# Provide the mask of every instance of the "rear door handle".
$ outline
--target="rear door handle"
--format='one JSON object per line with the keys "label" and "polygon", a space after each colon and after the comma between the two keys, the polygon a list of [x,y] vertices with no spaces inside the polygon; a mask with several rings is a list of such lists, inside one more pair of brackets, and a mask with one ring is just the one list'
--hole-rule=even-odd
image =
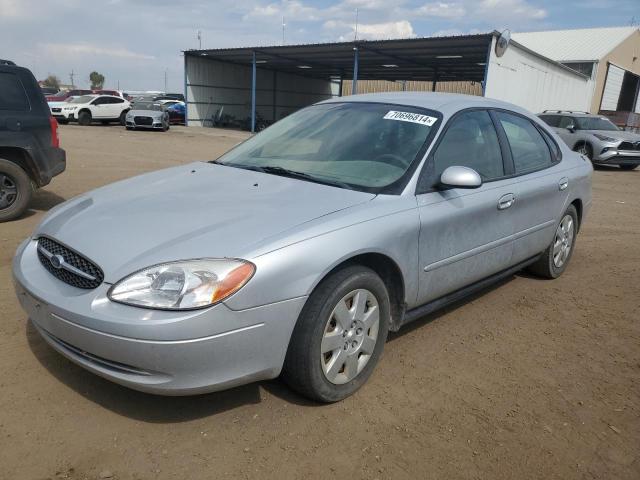
{"label": "rear door handle", "polygon": [[569,183],[569,179],[566,177],[564,177],[560,179],[558,185],[560,191],[566,190],[565,189],[568,187]]}
{"label": "rear door handle", "polygon": [[510,207],[514,204],[515,200],[515,195],[511,193],[503,195],[499,200],[498,203],[498,209],[500,210],[504,210]]}

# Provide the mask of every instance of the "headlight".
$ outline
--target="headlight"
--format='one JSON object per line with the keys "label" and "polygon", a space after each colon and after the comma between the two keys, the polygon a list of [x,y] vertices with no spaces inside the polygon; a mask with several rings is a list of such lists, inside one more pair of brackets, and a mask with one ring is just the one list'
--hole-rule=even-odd
{"label": "headlight", "polygon": [[247,261],[232,259],[198,259],[161,264],[147,268],[122,279],[109,290],[108,297],[113,301],[129,305],[154,309],[185,310],[206,307],[219,302],[236,292],[248,282],[255,272],[255,265]]}
{"label": "headlight", "polygon": [[616,142],[617,140],[613,138],[609,137],[605,135],[599,134],[594,134],[595,137],[602,141],[609,142]]}

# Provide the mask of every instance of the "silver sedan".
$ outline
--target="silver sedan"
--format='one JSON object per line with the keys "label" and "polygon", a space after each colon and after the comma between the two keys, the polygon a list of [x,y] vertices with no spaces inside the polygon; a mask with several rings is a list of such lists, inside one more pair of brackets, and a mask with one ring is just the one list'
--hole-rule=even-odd
{"label": "silver sedan", "polygon": [[513,105],[478,97],[445,94],[401,93],[352,96],[320,103],[294,113],[214,161],[180,166],[136,177],[84,194],[55,208],[18,248],[13,265],[17,296],[36,329],[54,349],[90,371],[131,388],[164,395],[183,395],[219,390],[281,375],[292,388],[317,401],[332,402],[349,396],[365,383],[379,361],[389,332],[524,268],[546,278],[560,277],[570,261],[578,233],[591,204],[591,164],[569,148],[540,119]]}

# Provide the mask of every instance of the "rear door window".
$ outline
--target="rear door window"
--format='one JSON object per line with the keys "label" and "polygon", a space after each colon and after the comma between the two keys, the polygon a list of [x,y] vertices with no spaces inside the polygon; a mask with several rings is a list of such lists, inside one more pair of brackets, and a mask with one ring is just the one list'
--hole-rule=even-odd
{"label": "rear door window", "polygon": [[515,167],[516,173],[524,173],[550,166],[552,162],[550,148],[536,127],[526,118],[503,112],[496,112],[497,117],[506,134],[510,146]]}
{"label": "rear door window", "polygon": [[0,110],[19,111],[30,111],[30,106],[26,92],[18,76],[12,73],[0,72]]}

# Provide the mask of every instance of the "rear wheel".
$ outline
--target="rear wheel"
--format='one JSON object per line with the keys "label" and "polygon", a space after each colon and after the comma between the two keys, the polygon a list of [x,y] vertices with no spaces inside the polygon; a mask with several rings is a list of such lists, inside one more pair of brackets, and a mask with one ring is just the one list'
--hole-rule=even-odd
{"label": "rear wheel", "polygon": [[81,125],[86,126],[90,125],[92,120],[92,116],[90,112],[86,111],[83,111],[79,113],[78,118],[78,123]]}
{"label": "rear wheel", "polygon": [[125,126],[126,124],[126,117],[127,113],[126,111],[122,111],[119,118],[119,122],[121,126]]}
{"label": "rear wheel", "polygon": [[299,318],[291,338],[283,371],[283,378],[290,387],[311,399],[323,402],[333,402],[341,400],[352,394],[366,382],[382,354],[388,331],[390,319],[390,300],[385,284],[376,273],[365,267],[356,265],[342,269],[325,279],[310,296]]}
{"label": "rear wheel", "polygon": [[542,277],[553,279],[558,277],[563,273],[567,266],[572,255],[575,243],[575,239],[578,229],[578,220],[576,208],[572,204],[563,215],[560,222],[557,227],[553,241],[537,261],[528,268],[531,272]]}
{"label": "rear wheel", "polygon": [[630,171],[635,169],[639,166],[637,165],[633,165],[627,164],[625,165],[620,165],[620,168],[621,170]]}
{"label": "rear wheel", "polygon": [[32,195],[33,189],[30,179],[24,170],[14,163],[4,159],[0,158],[0,222],[11,220],[19,216],[26,210]]}

